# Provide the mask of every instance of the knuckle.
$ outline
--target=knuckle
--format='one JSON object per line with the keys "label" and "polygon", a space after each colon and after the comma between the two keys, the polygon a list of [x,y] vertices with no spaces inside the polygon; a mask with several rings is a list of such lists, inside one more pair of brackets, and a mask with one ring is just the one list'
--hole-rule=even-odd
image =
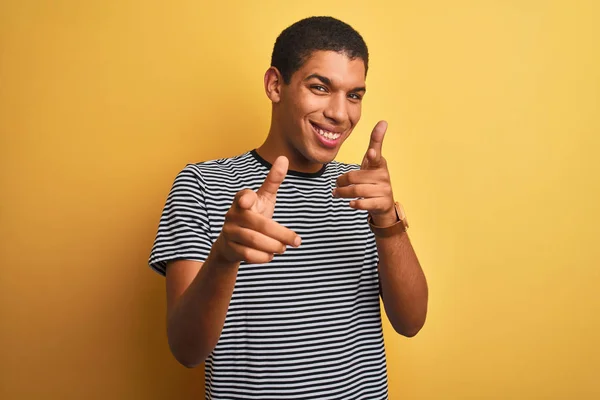
{"label": "knuckle", "polygon": [[232,229],[231,225],[226,223],[225,225],[224,223],[222,230],[221,229],[221,234],[227,238],[231,235]]}
{"label": "knuckle", "polygon": [[243,196],[246,191],[246,189],[244,189],[242,190],[237,192],[234,197],[234,203],[237,204],[239,203],[239,201]]}
{"label": "knuckle", "polygon": [[350,171],[347,175],[347,180],[349,184],[354,184],[356,181],[356,177],[357,173],[356,172],[358,171]]}
{"label": "knuckle", "polygon": [[268,232],[269,230],[269,220],[267,219],[261,219],[257,224],[257,226],[261,232]]}
{"label": "knuckle", "polygon": [[250,249],[246,247],[245,247],[241,249],[241,254],[242,258],[246,261],[250,261],[252,258],[252,253]]}
{"label": "knuckle", "polygon": [[262,253],[261,251],[261,253],[256,255],[254,263],[259,264],[270,262],[272,255],[266,253]]}
{"label": "knuckle", "polygon": [[262,252],[255,252],[250,259],[250,262],[255,264],[259,264],[266,263],[272,260],[273,256],[273,255],[268,253]]}
{"label": "knuckle", "polygon": [[254,194],[256,193],[249,189],[244,189],[236,193],[234,200],[235,205],[239,206],[240,204],[240,200],[246,195],[256,195]]}
{"label": "knuckle", "polygon": [[240,225],[240,216],[238,212],[232,211],[226,214],[222,230],[229,232],[227,233],[232,233],[235,229],[235,227]]}
{"label": "knuckle", "polygon": [[253,248],[258,248],[261,242],[256,232],[251,232],[250,234],[249,232],[248,242],[249,246]]}

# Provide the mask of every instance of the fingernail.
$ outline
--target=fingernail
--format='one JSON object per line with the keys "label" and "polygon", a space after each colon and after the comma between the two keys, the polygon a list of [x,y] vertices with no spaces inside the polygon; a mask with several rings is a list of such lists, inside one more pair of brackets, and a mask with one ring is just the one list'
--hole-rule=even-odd
{"label": "fingernail", "polygon": [[335,198],[337,195],[337,190],[334,188],[332,192],[332,194]]}
{"label": "fingernail", "polygon": [[294,241],[294,245],[295,247],[299,247],[300,246],[302,241],[300,237],[298,236],[297,235]]}

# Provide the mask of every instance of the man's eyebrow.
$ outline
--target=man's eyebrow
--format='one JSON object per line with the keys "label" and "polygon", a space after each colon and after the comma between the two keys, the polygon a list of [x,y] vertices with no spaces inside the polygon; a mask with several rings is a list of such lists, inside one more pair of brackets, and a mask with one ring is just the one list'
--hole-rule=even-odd
{"label": "man's eyebrow", "polygon": [[[330,79],[324,76],[314,73],[305,78],[305,82],[313,78],[315,78],[319,80],[323,83],[327,85],[331,86],[332,84]],[[362,86],[363,87],[357,87],[351,90],[351,92],[366,92],[366,87]]]}
{"label": "man's eyebrow", "polygon": [[323,83],[327,85],[331,85],[331,80],[328,78],[318,74],[314,73],[305,78],[305,81],[307,81],[313,78],[315,78],[319,80]]}

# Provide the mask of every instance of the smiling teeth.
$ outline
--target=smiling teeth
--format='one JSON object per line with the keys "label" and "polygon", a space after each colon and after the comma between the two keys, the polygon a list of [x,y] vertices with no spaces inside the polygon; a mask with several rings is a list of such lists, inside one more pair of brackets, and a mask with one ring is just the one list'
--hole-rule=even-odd
{"label": "smiling teeth", "polygon": [[334,140],[338,139],[341,135],[341,133],[335,133],[323,130],[324,129],[316,128],[317,132],[322,136],[330,140]]}

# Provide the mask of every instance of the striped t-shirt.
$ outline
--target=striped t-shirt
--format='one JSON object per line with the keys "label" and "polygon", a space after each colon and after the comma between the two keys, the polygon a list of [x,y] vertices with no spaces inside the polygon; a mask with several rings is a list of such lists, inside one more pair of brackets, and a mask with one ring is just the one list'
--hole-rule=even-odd
{"label": "striped t-shirt", "polygon": [[[387,399],[387,376],[380,310],[376,243],[368,225],[366,211],[349,208],[349,199],[333,198],[332,193],[337,177],[360,166],[332,161],[315,174],[289,171],[278,191],[273,219],[299,234],[303,241],[299,248],[291,248],[264,265],[241,263],[220,340],[205,362],[206,399],[321,399]],[[176,259],[205,260],[223,225],[225,216],[236,193],[247,188],[257,191],[272,166],[253,151],[234,157],[187,165],[177,176],[167,199],[149,261],[151,268],[164,275],[167,261]]]}

